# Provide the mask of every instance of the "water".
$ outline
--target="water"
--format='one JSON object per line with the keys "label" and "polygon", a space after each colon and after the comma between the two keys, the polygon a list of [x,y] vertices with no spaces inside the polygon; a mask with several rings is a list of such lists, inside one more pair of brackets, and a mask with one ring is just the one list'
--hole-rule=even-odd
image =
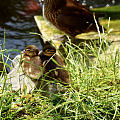
{"label": "water", "polygon": [[[39,49],[43,49],[42,48],[40,41],[40,37],[38,35],[30,34],[30,32],[37,33],[39,33],[38,29],[34,20],[34,15],[40,15],[41,13],[41,8],[40,10],[39,6],[33,5],[32,0],[4,0],[0,0],[0,39],[2,44],[4,40],[4,31],[5,33],[5,45],[6,49],[13,49],[24,50],[26,46],[32,44],[36,45]],[[15,52],[11,52],[10,55],[11,58],[13,58],[19,53]],[[32,6],[31,4],[32,2]]]}
{"label": "water", "polygon": [[111,6],[115,5],[119,5],[120,4],[120,0],[79,0],[80,2],[88,6],[89,8],[90,6],[94,8],[99,7]]}

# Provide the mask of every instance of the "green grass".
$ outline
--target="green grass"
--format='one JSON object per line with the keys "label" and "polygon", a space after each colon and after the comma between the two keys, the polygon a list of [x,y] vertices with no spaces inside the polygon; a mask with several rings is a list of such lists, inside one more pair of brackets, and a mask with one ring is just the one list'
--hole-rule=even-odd
{"label": "green grass", "polygon": [[[108,54],[107,50],[109,46],[107,46],[107,42],[105,48],[103,44],[104,40],[103,38],[98,48],[95,43],[89,44],[84,43],[84,49],[81,49],[80,47],[73,44],[70,41],[66,43],[66,47],[64,49],[67,56],[65,59],[66,64],[66,68],[70,74],[70,79],[71,83],[68,87],[63,86],[67,90],[63,93],[59,92],[55,94],[51,93],[48,95],[43,95],[41,91],[44,91],[41,89],[33,91],[30,95],[25,92],[21,94],[18,90],[15,92],[11,91],[11,86],[6,86],[6,81],[7,79],[5,70],[3,75],[6,79],[0,81],[4,83],[4,85],[0,91],[0,119],[17,120],[21,120],[25,119],[30,120],[82,120],[86,119],[95,120],[116,120],[120,118],[120,55],[118,50],[114,53]],[[3,45],[3,49],[1,49],[1,55],[5,57],[4,50],[5,52],[5,42]],[[6,60],[5,62],[3,58],[3,64],[6,64]]]}
{"label": "green grass", "polygon": [[[116,34],[120,35],[120,20],[110,20],[109,28],[113,29],[112,32],[112,34]],[[102,25],[106,28],[108,28],[108,19],[103,19],[105,20],[101,20],[101,25]]]}
{"label": "green grass", "polygon": [[104,7],[98,8],[94,8],[93,11],[95,10],[97,12],[120,12],[120,5],[118,5],[116,6]]}
{"label": "green grass", "polygon": [[118,5],[116,6],[107,7],[97,8],[91,9],[91,11],[99,13],[105,13],[105,16],[106,18],[111,17],[111,19],[120,19],[120,5]]}

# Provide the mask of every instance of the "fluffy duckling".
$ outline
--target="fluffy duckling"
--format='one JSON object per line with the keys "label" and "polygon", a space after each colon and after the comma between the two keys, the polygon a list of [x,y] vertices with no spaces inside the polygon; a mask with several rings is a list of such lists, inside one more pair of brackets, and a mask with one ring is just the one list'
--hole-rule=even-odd
{"label": "fluffy duckling", "polygon": [[60,80],[58,81],[65,85],[67,82],[67,84],[70,83],[69,78],[69,74],[64,68],[65,64],[63,59],[58,55],[56,53],[56,48],[53,46],[48,42],[46,42],[43,47],[43,51],[40,53],[40,57],[42,61],[45,66],[46,72],[48,73],[48,77],[51,79]]}
{"label": "fluffy duckling", "polygon": [[42,62],[39,56],[39,49],[34,45],[28,45],[25,49],[24,54],[23,52],[22,66],[23,70],[30,78],[35,79],[40,79],[38,78],[42,77],[44,71]]}

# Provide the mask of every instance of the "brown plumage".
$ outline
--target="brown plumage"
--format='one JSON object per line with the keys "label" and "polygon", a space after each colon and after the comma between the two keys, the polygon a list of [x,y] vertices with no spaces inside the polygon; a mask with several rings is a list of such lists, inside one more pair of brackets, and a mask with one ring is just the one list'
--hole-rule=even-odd
{"label": "brown plumage", "polygon": [[34,79],[39,79],[42,75],[44,71],[42,62],[39,56],[39,49],[34,45],[28,45],[25,49],[25,51],[23,55],[22,64],[23,71],[31,78]]}
{"label": "brown plumage", "polygon": [[53,46],[48,42],[46,42],[43,48],[43,52],[41,52],[40,57],[45,66],[46,71],[48,74],[48,78],[55,80],[57,80],[63,84],[70,83],[69,78],[69,74],[64,68],[65,64],[63,59],[58,55],[56,54],[56,50],[54,46]]}
{"label": "brown plumage", "polygon": [[[43,13],[43,15],[46,19],[60,30],[72,37],[74,37],[79,34],[88,32],[93,31],[97,31],[97,28],[94,20],[93,13],[91,12],[86,8],[81,3],[76,0],[44,0]],[[102,31],[102,27],[100,24],[99,25],[98,18],[96,18],[99,28],[100,31]]]}

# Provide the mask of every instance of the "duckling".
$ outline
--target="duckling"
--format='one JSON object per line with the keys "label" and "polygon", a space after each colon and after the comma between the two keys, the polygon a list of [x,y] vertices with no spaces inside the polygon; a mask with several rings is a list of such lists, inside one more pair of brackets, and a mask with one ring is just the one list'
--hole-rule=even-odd
{"label": "duckling", "polygon": [[64,68],[65,64],[63,58],[56,54],[56,48],[53,46],[48,42],[46,42],[43,47],[43,51],[40,53],[40,57],[42,61],[45,66],[46,72],[48,72],[48,77],[51,79],[57,80],[63,84],[65,85],[71,82],[69,80],[69,75],[68,70],[67,72]]}
{"label": "duckling", "polygon": [[39,49],[34,45],[29,45],[25,48],[25,52],[23,53],[22,64],[23,71],[31,78],[33,79],[37,79],[41,78],[44,72],[43,65],[41,60],[39,56]]}

